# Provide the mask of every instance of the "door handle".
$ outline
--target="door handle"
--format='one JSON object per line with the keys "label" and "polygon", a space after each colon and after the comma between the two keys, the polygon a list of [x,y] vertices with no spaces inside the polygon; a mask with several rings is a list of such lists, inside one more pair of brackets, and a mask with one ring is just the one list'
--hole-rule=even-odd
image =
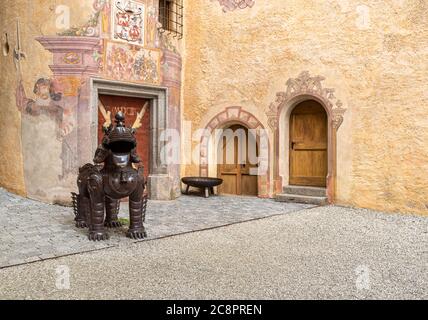
{"label": "door handle", "polygon": [[297,142],[292,142],[291,144],[291,148],[293,151],[296,143]]}

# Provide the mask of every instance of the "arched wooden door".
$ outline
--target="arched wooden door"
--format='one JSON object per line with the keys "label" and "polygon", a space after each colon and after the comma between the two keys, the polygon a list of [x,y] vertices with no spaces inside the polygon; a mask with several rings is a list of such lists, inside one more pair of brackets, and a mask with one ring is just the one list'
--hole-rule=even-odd
{"label": "arched wooden door", "polygon": [[218,151],[218,177],[225,181],[219,188],[219,194],[258,196],[258,177],[254,172],[258,166],[254,160],[258,155],[258,149],[256,137],[251,134],[246,127],[239,125],[234,125],[226,129],[231,134],[225,134],[219,142]]}
{"label": "arched wooden door", "polygon": [[317,101],[309,100],[299,104],[292,112],[290,120],[290,185],[326,187],[328,168],[328,131],[327,114],[323,107]]}

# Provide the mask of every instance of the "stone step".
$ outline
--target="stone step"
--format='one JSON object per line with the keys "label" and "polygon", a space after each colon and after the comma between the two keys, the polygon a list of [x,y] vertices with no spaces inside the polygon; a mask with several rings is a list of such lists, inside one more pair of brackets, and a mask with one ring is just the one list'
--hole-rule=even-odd
{"label": "stone step", "polygon": [[326,192],[326,188],[315,187],[299,186],[288,186],[283,188],[283,193],[288,194],[317,197],[326,197],[327,193]]}
{"label": "stone step", "polygon": [[323,205],[327,205],[328,203],[328,198],[326,197],[318,197],[301,195],[293,194],[289,194],[283,193],[285,194],[280,194],[276,195],[275,200],[279,202],[296,203],[310,204],[322,206]]}

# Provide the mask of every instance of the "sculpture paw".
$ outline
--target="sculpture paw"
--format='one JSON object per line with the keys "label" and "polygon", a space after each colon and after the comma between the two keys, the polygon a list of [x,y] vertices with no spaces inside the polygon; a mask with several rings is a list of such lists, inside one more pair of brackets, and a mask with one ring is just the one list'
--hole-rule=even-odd
{"label": "sculpture paw", "polygon": [[109,235],[105,232],[97,231],[91,231],[88,236],[89,240],[94,241],[104,241],[109,239]]}
{"label": "sculpture paw", "polygon": [[142,229],[130,230],[129,229],[126,235],[127,237],[132,239],[139,240],[143,239],[147,237],[147,234],[144,228],[140,228]]}
{"label": "sculpture paw", "polygon": [[122,227],[122,223],[120,221],[116,220],[112,221],[106,221],[105,223],[105,227],[112,228],[118,228]]}
{"label": "sculpture paw", "polygon": [[76,228],[83,229],[83,228],[87,228],[88,226],[86,222],[84,221],[76,221],[76,225],[75,223]]}

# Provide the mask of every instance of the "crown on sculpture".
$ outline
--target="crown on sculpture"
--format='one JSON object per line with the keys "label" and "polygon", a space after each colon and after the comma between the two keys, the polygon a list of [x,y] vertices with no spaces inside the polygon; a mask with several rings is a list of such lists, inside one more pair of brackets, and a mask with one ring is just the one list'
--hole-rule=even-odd
{"label": "crown on sculpture", "polygon": [[125,116],[122,112],[118,112],[115,116],[115,124],[109,131],[106,135],[106,139],[104,141],[104,146],[113,151],[122,152],[127,152],[135,148],[137,144],[133,129],[125,126]]}

